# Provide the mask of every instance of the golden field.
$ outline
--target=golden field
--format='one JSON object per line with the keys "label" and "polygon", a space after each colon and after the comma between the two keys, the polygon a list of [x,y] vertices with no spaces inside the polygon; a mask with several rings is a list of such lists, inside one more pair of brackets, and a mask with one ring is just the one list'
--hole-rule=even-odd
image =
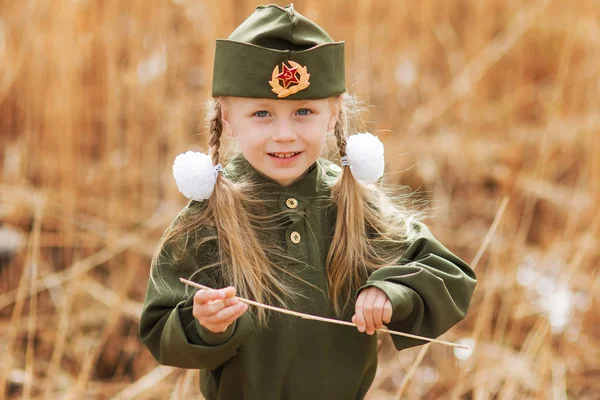
{"label": "golden field", "polygon": [[[415,203],[426,201],[433,216],[425,222],[445,245],[474,266],[479,281],[468,316],[441,339],[473,345],[473,352],[461,352],[437,343],[396,353],[387,337],[381,336],[380,366],[368,399],[599,399],[600,395],[600,99],[600,3],[593,1],[424,0],[420,2],[380,0],[297,0],[295,8],[324,27],[335,40],[346,40],[347,87],[369,106],[362,116],[365,124],[386,143],[386,183],[405,185],[415,193]],[[159,366],[136,337],[150,261],[161,234],[186,200],[178,191],[170,169],[175,155],[190,149],[205,151],[204,106],[210,94],[215,39],[226,37],[258,4],[243,0],[70,1],[0,0],[0,399],[198,399],[197,372]]]}

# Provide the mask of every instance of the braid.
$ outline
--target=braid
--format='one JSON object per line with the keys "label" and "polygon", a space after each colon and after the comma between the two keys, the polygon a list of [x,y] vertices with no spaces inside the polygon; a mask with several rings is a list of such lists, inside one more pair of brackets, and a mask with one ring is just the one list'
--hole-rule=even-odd
{"label": "braid", "polygon": [[334,129],[334,134],[336,138],[336,141],[340,157],[344,157],[346,155],[347,131],[347,120],[345,111],[342,109],[340,112],[339,117]]}
{"label": "braid", "polygon": [[222,123],[221,104],[217,103],[215,106],[215,112],[210,121],[209,127],[210,131],[209,144],[209,150],[212,157],[212,161],[213,165],[219,164],[219,158],[220,140],[223,128]]}

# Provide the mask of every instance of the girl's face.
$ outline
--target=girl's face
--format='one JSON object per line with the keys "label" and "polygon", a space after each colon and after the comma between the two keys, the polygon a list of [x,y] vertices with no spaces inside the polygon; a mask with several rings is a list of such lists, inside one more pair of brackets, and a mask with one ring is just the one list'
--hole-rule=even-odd
{"label": "girl's face", "polygon": [[222,104],[222,112],[225,134],[235,137],[243,155],[256,170],[285,186],[289,185],[299,177],[314,163],[324,150],[327,132],[332,132],[336,122],[339,109],[339,101],[327,99],[309,100],[282,100],[234,97],[226,97]]}

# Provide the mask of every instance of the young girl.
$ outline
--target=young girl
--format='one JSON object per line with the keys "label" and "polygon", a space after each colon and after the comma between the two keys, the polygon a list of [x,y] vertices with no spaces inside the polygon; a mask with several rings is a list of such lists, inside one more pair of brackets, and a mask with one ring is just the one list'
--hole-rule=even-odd
{"label": "young girl", "polygon": [[[212,114],[210,121],[209,155],[189,152],[176,158],[174,171],[180,190],[192,199],[166,231],[153,262],[139,335],[160,364],[201,370],[200,388],[206,399],[363,399],[374,379],[377,363],[376,329],[385,325],[390,329],[430,337],[438,337],[465,316],[476,280],[468,265],[449,251],[407,209],[389,200],[374,183],[383,174],[383,146],[371,134],[348,135],[349,96],[345,95],[343,42],[334,42],[324,30],[288,6],[261,6],[225,40],[217,40],[214,70]],[[319,316],[353,321],[358,329],[247,307],[236,296]],[[233,137],[240,149],[223,170],[220,165],[220,141],[223,134]],[[321,158],[328,135],[334,135],[342,167]],[[394,336],[393,341],[398,350],[425,343],[419,340]],[[214,289],[193,291],[179,281],[182,276]]]}

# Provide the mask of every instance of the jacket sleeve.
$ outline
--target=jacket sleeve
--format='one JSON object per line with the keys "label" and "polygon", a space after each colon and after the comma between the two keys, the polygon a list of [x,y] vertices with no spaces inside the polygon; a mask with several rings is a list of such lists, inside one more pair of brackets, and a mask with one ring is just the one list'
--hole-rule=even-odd
{"label": "jacket sleeve", "polygon": [[[393,311],[391,322],[386,325],[389,329],[432,338],[438,337],[464,318],[467,312],[476,283],[476,276],[473,270],[463,261],[453,254],[434,238],[429,229],[423,223],[417,222],[412,224],[417,234],[398,265],[382,267],[371,274],[365,285],[359,291],[367,287],[374,286],[384,291],[392,303]],[[426,341],[393,335],[392,339],[396,348],[400,350],[426,343]]]}
{"label": "jacket sleeve", "polygon": [[[191,290],[178,280],[180,276],[214,288],[216,282],[206,273],[199,271],[194,249],[185,247],[181,258],[173,256],[173,247],[166,245],[160,249],[159,256],[152,267],[141,318],[139,334],[141,340],[160,364],[176,367],[196,369],[215,369],[237,354],[238,349],[252,334],[254,326],[251,316],[247,313],[242,316],[223,333],[214,333],[202,327],[192,313],[193,307],[193,298],[197,290]],[[203,254],[202,249],[197,254]]]}

